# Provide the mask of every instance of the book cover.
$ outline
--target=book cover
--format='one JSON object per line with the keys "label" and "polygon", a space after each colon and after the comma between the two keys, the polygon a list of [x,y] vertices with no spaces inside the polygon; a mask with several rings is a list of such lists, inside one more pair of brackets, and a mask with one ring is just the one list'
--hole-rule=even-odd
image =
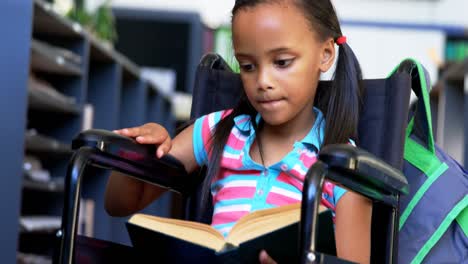
{"label": "book cover", "polygon": [[155,259],[159,263],[258,263],[259,252],[264,248],[278,263],[286,263],[297,262],[299,254],[298,249],[298,239],[300,212],[300,204],[257,211],[241,218],[232,229],[226,239],[216,230],[208,225],[180,220],[163,218],[138,214],[133,216],[126,224],[134,248],[147,259]]}

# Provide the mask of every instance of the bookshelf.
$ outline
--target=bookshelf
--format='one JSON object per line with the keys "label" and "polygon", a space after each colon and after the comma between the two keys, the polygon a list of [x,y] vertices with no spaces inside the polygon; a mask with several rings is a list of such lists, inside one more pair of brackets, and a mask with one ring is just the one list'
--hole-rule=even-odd
{"label": "bookshelf", "polygon": [[445,54],[444,59],[438,69],[439,77],[437,81],[432,80],[433,85],[430,94],[432,118],[432,124],[435,141],[440,147],[466,168],[468,167],[468,102],[468,32],[466,28],[454,26],[441,27],[445,34]]}
{"label": "bookshelf", "polygon": [[[7,1],[0,10],[0,33],[4,36],[9,36],[2,41],[0,52],[0,58],[10,58],[0,60],[0,67],[2,71],[0,75],[0,83],[4,86],[0,91],[0,111],[1,119],[4,124],[1,134],[4,141],[0,152],[2,158],[1,162],[2,174],[0,188],[1,197],[0,202],[0,208],[2,212],[1,229],[2,236],[0,240],[1,248],[0,258],[12,264],[16,259],[16,250],[18,238],[19,225],[18,221],[19,217],[21,199],[22,173],[24,138],[27,108],[27,89],[29,61],[29,53],[32,23],[24,18],[31,18],[33,9],[30,1]],[[12,23],[18,25],[18,27],[12,27]]]}
{"label": "bookshelf", "polygon": [[466,28],[458,26],[438,26],[434,25],[429,27],[442,31],[445,36],[445,51],[444,58],[439,60],[440,64],[438,67],[438,80],[431,79],[432,85],[430,93],[430,99],[432,119],[432,124],[434,139],[439,146],[466,168],[468,167],[468,119],[466,118],[468,114],[468,91],[468,36]]}
{"label": "bookshelf", "polygon": [[436,125],[436,142],[463,166],[468,167],[468,104],[468,36],[466,28],[455,30],[447,31],[445,46],[445,64],[439,69],[440,77],[432,92],[432,97],[436,103],[436,114],[433,118]]}
{"label": "bookshelf", "polygon": [[192,93],[196,67],[203,53],[203,38],[205,30],[201,21],[200,15],[195,12],[172,11],[151,9],[133,8],[116,7],[112,9],[116,18],[116,29],[119,37],[116,43],[116,49],[125,54],[131,59],[140,65],[147,67],[163,67],[175,69],[177,76],[175,91],[179,92]]}
{"label": "bookshelf", "polygon": [[436,121],[437,125],[436,142],[462,165],[468,168],[468,124],[467,120],[468,110],[468,57],[463,60],[449,63],[441,71],[441,77],[436,87],[438,88],[436,92],[437,96],[437,115],[433,117]]}
{"label": "bookshelf", "polygon": [[[91,128],[114,129],[142,124],[148,122],[161,122],[171,131],[175,131],[175,119],[171,109],[172,99],[160,92],[156,85],[148,83],[141,78],[139,66],[120,53],[102,44],[78,24],[70,21],[53,12],[49,3],[39,0],[16,0],[0,3],[0,32],[7,37],[0,45],[0,55],[3,59],[0,63],[0,82],[4,87],[0,92],[0,115],[5,127],[0,133],[4,140],[0,161],[3,177],[0,185],[2,218],[0,230],[2,234],[0,256],[5,263],[13,263],[21,259],[50,260],[53,255],[57,222],[61,218],[64,195],[64,178],[68,162],[73,152],[70,147],[71,141],[81,130]],[[82,229],[94,237],[122,243],[129,243],[123,223],[125,219],[108,217],[103,207],[105,186],[109,172],[96,169],[88,173],[83,184],[83,204],[89,204],[83,212],[90,212],[82,218],[87,225]],[[168,216],[170,209],[170,198],[163,198],[145,210],[151,213]],[[42,224],[47,227],[33,230],[24,227],[25,223]]]}

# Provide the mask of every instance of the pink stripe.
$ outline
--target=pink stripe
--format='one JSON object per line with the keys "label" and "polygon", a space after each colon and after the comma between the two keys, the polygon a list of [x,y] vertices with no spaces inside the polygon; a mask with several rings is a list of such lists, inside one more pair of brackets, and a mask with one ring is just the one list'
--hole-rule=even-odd
{"label": "pink stripe", "polygon": [[213,202],[216,203],[220,201],[225,200],[244,198],[250,198],[254,197],[255,192],[256,188],[254,187],[223,187],[213,198]]}
{"label": "pink stripe", "polygon": [[335,208],[329,201],[322,197],[321,202],[321,204],[330,209],[334,211],[335,209]]}
{"label": "pink stripe", "polygon": [[293,168],[294,169],[289,170],[290,175],[291,174],[298,179],[302,181],[303,181],[305,177],[305,173],[304,173]]}
{"label": "pink stripe", "polygon": [[[209,116],[206,116],[203,121],[202,124],[202,137],[204,140],[205,143],[207,139],[211,137],[211,129],[209,123]],[[214,114],[209,114],[212,115]]]}
{"label": "pink stripe", "polygon": [[222,168],[221,169],[218,175],[213,181],[213,182],[217,182],[215,181],[226,179],[224,178],[228,177],[233,174],[233,171],[228,169]]}
{"label": "pink stripe", "polygon": [[249,211],[238,211],[234,212],[224,212],[213,215],[212,223],[210,224],[215,225],[224,224],[232,222],[237,221],[243,216],[249,213]]}
{"label": "pink stripe", "polygon": [[271,192],[270,192],[267,197],[266,201],[267,203],[272,205],[279,206],[295,203],[296,203],[301,200],[299,200],[279,194]]}
{"label": "pink stripe", "polygon": [[255,170],[237,170],[236,168],[230,169],[232,168],[223,167],[218,175],[218,177],[216,177],[215,181],[222,180],[234,174],[237,175],[242,175],[257,176],[261,173],[259,171]]}
{"label": "pink stripe", "polygon": [[322,189],[322,193],[322,197],[321,204],[332,210],[335,210],[335,206],[326,199],[323,196],[325,194],[327,194],[329,198],[334,196],[333,191],[335,185],[332,183],[328,181],[325,181]]}
{"label": "pink stripe", "polygon": [[325,193],[329,195],[329,197],[333,197],[334,196],[333,191],[335,185],[332,183],[328,181],[325,181],[322,189],[322,193]]}
{"label": "pink stripe", "polygon": [[317,157],[315,156],[311,156],[313,157],[306,155],[308,154],[302,153],[299,158],[302,162],[306,168],[308,168],[317,161]]}
{"label": "pink stripe", "polygon": [[228,158],[223,156],[221,160],[221,167],[233,169],[238,169],[243,167],[242,160],[243,159],[236,159]]}
{"label": "pink stripe", "polygon": [[[215,117],[215,113],[210,113],[204,117],[202,124],[201,135],[202,133],[202,139],[203,145],[208,156],[208,158],[211,158],[210,147],[211,139],[213,132],[210,128],[209,121],[210,117]],[[221,112],[221,120],[232,112],[232,108]]]}
{"label": "pink stripe", "polygon": [[296,188],[301,191],[302,191],[303,183],[297,179],[291,176],[284,172],[282,172],[278,175],[277,180],[277,181],[294,186]]}
{"label": "pink stripe", "polygon": [[230,147],[236,150],[242,150],[243,146],[245,145],[245,141],[243,141],[241,140],[231,133],[230,136],[229,136],[226,144]]}
{"label": "pink stripe", "polygon": [[231,113],[232,113],[233,109],[226,109],[228,110],[224,110],[221,114],[221,119],[223,119]]}
{"label": "pink stripe", "polygon": [[209,150],[210,149],[209,144],[209,143],[211,136],[211,132],[209,124],[209,120],[208,116],[206,116],[203,121],[202,124],[202,132],[201,130],[202,135],[202,139],[203,145],[208,156],[210,156]]}
{"label": "pink stripe", "polygon": [[245,118],[239,120],[238,123],[238,124],[242,124],[251,119],[250,118],[248,115],[247,117],[243,117]]}

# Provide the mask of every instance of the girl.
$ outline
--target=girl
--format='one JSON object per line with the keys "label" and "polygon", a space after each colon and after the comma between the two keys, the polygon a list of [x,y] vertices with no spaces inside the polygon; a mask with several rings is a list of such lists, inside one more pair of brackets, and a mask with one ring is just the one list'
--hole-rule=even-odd
{"label": "girl", "polygon": [[[141,144],[160,144],[156,155],[160,157],[168,153],[179,159],[189,173],[201,165],[208,165],[208,172],[204,185],[205,195],[212,193],[214,209],[212,225],[225,234],[240,217],[252,211],[297,202],[301,199],[302,181],[308,168],[315,162],[317,153],[324,144],[347,143],[356,138],[359,103],[359,91],[360,69],[356,58],[342,35],[338,19],[330,0],[236,0],[232,13],[233,48],[241,69],[240,73],[245,94],[236,108],[209,114],[198,119],[172,140],[164,128],[154,123],[115,132],[134,138]],[[335,232],[338,257],[361,263],[368,263],[370,258],[370,246],[371,202],[361,196],[343,189],[330,183],[326,183],[323,191],[322,204],[335,211]],[[111,215],[128,215],[145,207],[164,191],[160,188],[114,173],[109,179],[106,196],[106,208]],[[338,60],[332,87],[323,93],[320,101],[327,104],[313,106],[320,74],[329,70],[335,60],[335,43],[339,46]],[[258,259],[263,263],[275,263],[263,250]]]}

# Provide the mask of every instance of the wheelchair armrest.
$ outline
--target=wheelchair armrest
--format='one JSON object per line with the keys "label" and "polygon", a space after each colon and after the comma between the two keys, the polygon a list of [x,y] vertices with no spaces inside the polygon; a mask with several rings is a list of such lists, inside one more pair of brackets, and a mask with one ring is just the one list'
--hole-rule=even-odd
{"label": "wheelchair armrest", "polygon": [[80,200],[82,180],[88,166],[101,167],[119,171],[138,179],[176,191],[183,194],[190,194],[194,192],[201,179],[187,174],[183,165],[176,159],[167,155],[160,159],[156,158],[156,145],[143,145],[139,144],[134,140],[109,131],[104,130],[92,129],[81,133],[72,141],[72,147],[75,151],[72,158],[69,162],[65,184],[65,192],[62,221],[62,227],[56,235],[62,238],[58,258],[61,263],[73,263],[75,238],[77,230],[77,223]]}
{"label": "wheelchair armrest", "polygon": [[362,149],[345,144],[338,145],[330,145],[323,148],[319,154],[319,160],[327,164],[330,172],[327,177],[331,180],[343,185],[348,188],[376,200],[384,202],[392,202],[383,198],[388,195],[393,196],[400,194],[407,194],[409,190],[407,179],[401,172],[378,158],[374,155]]}
{"label": "wheelchair armrest", "polygon": [[[194,179],[190,179],[182,163],[175,158],[167,154],[160,159],[156,158],[156,145],[145,145],[137,143],[134,139],[117,134],[110,131],[98,129],[91,129],[80,133],[72,142],[72,148],[75,150],[84,147],[90,147],[98,150],[98,155],[106,156],[106,163],[101,165],[107,168],[127,173],[136,178],[180,192],[186,193],[195,188],[197,183]],[[135,170],[128,170],[128,164],[138,168],[138,173],[131,173]]]}
{"label": "wheelchair armrest", "polygon": [[[324,178],[330,180],[360,194],[368,197],[372,200],[381,202],[394,208],[398,208],[399,194],[408,194],[408,182],[401,172],[395,169],[385,162],[368,152],[353,146],[345,144],[338,145],[330,145],[323,147],[319,153],[318,159],[307,172],[304,180],[301,213],[300,234],[300,245],[301,263],[307,263],[310,258],[316,259],[317,216]],[[393,224],[396,224],[397,217],[394,209],[392,218]]]}

